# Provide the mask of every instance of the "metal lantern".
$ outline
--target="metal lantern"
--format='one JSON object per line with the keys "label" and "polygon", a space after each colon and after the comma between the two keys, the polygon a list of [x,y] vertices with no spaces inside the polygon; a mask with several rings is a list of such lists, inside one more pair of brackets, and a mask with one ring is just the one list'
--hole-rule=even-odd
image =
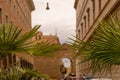
{"label": "metal lantern", "polygon": [[47,10],[51,9],[49,7],[49,3],[47,2],[46,10]]}

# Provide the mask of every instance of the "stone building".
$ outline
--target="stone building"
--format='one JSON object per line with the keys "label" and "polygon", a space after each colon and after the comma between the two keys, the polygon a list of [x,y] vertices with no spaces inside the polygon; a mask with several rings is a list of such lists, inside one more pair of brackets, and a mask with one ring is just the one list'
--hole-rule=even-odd
{"label": "stone building", "polygon": [[56,44],[60,45],[59,38],[58,39],[57,35],[51,35],[53,34],[47,35],[43,35],[41,31],[38,31],[38,34],[33,38],[36,42],[37,43],[44,42],[48,42],[52,44]]}
{"label": "stone building", "polygon": [[60,44],[58,37],[55,35],[45,35],[41,37],[41,41],[48,41],[52,44]]}
{"label": "stone building", "polygon": [[[99,23],[101,21],[105,19],[107,19],[110,14],[114,15],[118,15],[116,16],[120,17],[120,0],[75,0],[74,8],[76,9],[76,22],[77,20],[76,25],[76,36],[82,40],[87,41],[89,41],[91,37],[94,33],[95,29]],[[76,74],[86,74],[87,69],[89,65],[87,62],[82,64],[77,64],[79,63],[81,59],[79,58],[77,59],[76,60]],[[110,77],[111,78],[114,80],[119,80],[120,78],[119,74],[120,72],[119,68],[114,67],[112,71],[112,73]],[[103,77],[109,77],[108,73]]]}
{"label": "stone building", "polygon": [[[31,31],[31,13],[35,8],[33,2],[33,0],[0,0],[0,24],[8,23],[9,24],[13,24],[19,26],[21,28],[23,28],[23,33],[25,33],[29,31],[30,29]],[[2,61],[0,62],[2,62],[1,67],[5,67],[3,68],[9,67],[9,65],[14,65],[23,67],[32,68],[33,64],[33,58],[31,56],[18,54],[14,54],[10,55],[5,59]],[[24,56],[29,56],[27,57]]]}
{"label": "stone building", "polygon": [[[62,46],[61,44],[61,49],[55,53],[53,54],[55,55],[49,56],[34,56],[34,69],[38,70],[42,73],[49,75],[52,79],[59,80],[60,80],[62,75],[60,71],[60,66],[62,63],[62,58],[69,58],[71,60],[72,64],[71,67],[72,65],[71,69],[71,73],[74,72],[75,72],[75,68],[74,65],[75,67],[73,56],[72,58],[73,53],[73,49],[68,45],[67,44],[63,44]],[[54,43],[55,44],[60,45],[59,38],[55,35],[42,35],[42,34],[40,31],[36,37],[37,44],[38,43],[42,41],[50,41],[50,43]]]}

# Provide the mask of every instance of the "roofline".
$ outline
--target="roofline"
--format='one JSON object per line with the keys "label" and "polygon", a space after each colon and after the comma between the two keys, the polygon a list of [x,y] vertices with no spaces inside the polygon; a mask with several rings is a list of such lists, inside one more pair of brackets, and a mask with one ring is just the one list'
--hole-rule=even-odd
{"label": "roofline", "polygon": [[75,10],[78,4],[78,1],[80,0],[75,0],[74,6]]}
{"label": "roofline", "polygon": [[35,6],[33,0],[29,0],[30,2],[32,12],[34,9],[35,11]]}

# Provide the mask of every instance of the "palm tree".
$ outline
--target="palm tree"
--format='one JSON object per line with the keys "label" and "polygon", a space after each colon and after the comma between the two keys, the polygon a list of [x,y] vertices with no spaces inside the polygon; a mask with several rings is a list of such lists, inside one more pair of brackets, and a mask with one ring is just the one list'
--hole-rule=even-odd
{"label": "palm tree", "polygon": [[33,80],[37,78],[37,80],[40,80],[40,78],[49,79],[50,79],[48,75],[44,74],[42,74],[39,72],[38,71],[29,69],[17,68],[13,67],[15,68],[12,68],[8,71],[7,71],[3,69],[1,69],[0,74],[0,80]]}
{"label": "palm tree", "polygon": [[39,56],[44,54],[47,53],[56,51],[58,48],[58,46],[51,44],[47,42],[43,42],[38,44],[35,44],[35,40],[33,41],[30,39],[33,37],[37,34],[37,30],[38,30],[40,26],[38,25],[36,26],[28,32],[23,34],[23,29],[21,29],[17,26],[12,25],[8,24],[2,24],[4,25],[0,25],[0,60],[3,59],[10,54],[15,53],[22,53],[24,52],[31,55],[38,55],[36,56],[40,55]]}
{"label": "palm tree", "polygon": [[75,43],[72,43],[76,51],[76,52],[75,56],[78,57],[79,57],[79,56],[83,58],[83,62],[82,60],[81,63],[84,62],[89,61],[91,62],[90,66],[90,70],[92,70],[94,75],[96,73],[101,73],[105,71],[106,73],[106,71],[110,71],[113,66],[116,65],[120,65],[120,21],[119,19],[115,17],[113,18],[111,17],[110,19],[102,21],[99,25],[95,32],[95,34],[93,35],[91,40],[87,42],[85,42],[79,39],[80,38],[72,39]]}
{"label": "palm tree", "polygon": [[37,34],[37,30],[39,29],[39,26],[36,26],[31,30],[27,33],[23,34],[22,31],[22,29],[19,29],[18,26],[15,26],[7,24],[2,24],[4,25],[0,25],[0,59],[2,59],[6,57],[8,55],[12,53],[20,52],[24,52],[28,53],[28,49],[30,48],[33,43],[34,42],[30,41],[31,38]]}
{"label": "palm tree", "polygon": [[[33,28],[33,29],[28,32],[24,34],[22,31],[24,30],[22,28],[21,30],[18,26],[7,24],[2,24],[4,25],[0,25],[0,60],[4,59],[6,57],[10,54],[21,53],[23,54],[24,53],[31,55],[38,56],[45,56],[58,50],[60,46],[52,44],[49,42],[43,42],[36,44],[35,45],[35,40],[32,41],[31,38],[35,36],[37,34],[37,30],[38,30],[40,26],[38,25]],[[0,80],[32,80],[33,77],[47,78],[47,76],[43,74],[41,74],[34,70],[24,69],[17,69],[19,68],[15,69],[16,68],[12,69],[12,71],[1,70],[0,73]]]}

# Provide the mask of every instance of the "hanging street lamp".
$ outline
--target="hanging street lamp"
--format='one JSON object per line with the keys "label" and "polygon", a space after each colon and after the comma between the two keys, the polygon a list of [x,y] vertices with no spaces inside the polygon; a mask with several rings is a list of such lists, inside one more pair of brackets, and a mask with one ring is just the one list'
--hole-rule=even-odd
{"label": "hanging street lamp", "polygon": [[46,10],[47,10],[51,9],[49,7],[49,3],[47,2]]}

